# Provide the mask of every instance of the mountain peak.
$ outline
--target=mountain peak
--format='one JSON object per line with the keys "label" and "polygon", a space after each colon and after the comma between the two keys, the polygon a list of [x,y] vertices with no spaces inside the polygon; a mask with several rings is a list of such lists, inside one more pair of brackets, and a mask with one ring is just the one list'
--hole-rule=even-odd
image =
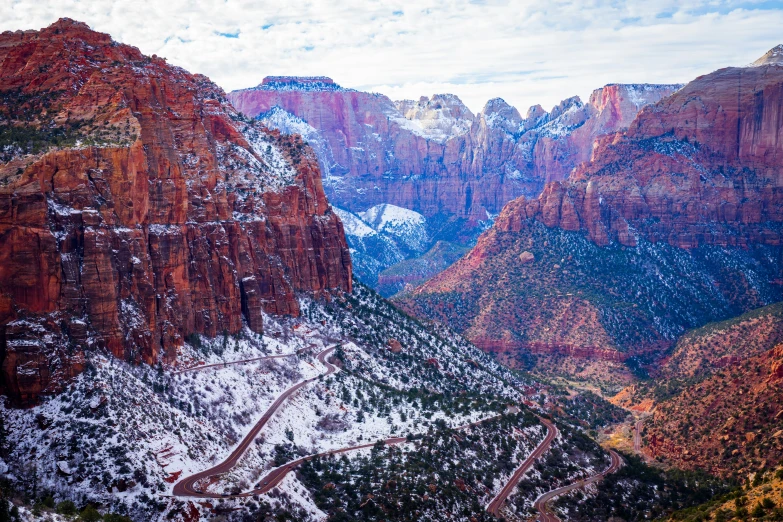
{"label": "mountain peak", "polygon": [[88,24],[66,17],[61,17],[56,21],[48,27],[59,28],[75,27],[82,28],[89,28]]}
{"label": "mountain peak", "polygon": [[286,90],[309,91],[342,91],[344,89],[330,78],[325,76],[266,76],[257,88],[264,90]]}
{"label": "mountain peak", "polygon": [[760,58],[753,62],[750,66],[778,65],[783,65],[783,44],[779,44],[771,49]]}

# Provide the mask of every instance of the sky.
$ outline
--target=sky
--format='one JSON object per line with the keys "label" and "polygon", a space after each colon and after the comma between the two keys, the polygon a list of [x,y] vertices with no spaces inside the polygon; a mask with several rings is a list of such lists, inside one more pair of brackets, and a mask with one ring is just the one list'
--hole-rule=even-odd
{"label": "sky", "polygon": [[490,98],[501,97],[524,113],[531,105],[540,104],[548,110],[564,99],[578,94],[585,101],[591,91],[608,83],[682,83],[721,67],[747,65],[783,40],[783,2],[716,0],[585,1],[441,0],[410,1],[362,0],[290,0],[260,1],[234,0],[5,0],[0,3],[0,31],[43,28],[63,16],[82,21],[99,31],[110,33],[115,40],[138,47],[144,54],[156,54],[194,73],[204,73],[227,91],[258,85],[266,75],[326,75],[345,87],[383,93],[394,99],[413,99],[436,93],[455,93],[476,113]]}

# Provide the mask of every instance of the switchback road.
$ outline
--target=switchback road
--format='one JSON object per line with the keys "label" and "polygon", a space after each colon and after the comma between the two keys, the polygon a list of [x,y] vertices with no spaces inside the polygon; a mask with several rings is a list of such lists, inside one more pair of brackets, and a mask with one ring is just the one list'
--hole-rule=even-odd
{"label": "switchback road", "polygon": [[550,491],[544,494],[535,501],[534,507],[539,513],[537,522],[562,522],[554,513],[549,505],[550,501],[557,497],[567,493],[575,489],[581,488],[588,484],[596,482],[600,480],[607,475],[615,472],[622,465],[622,461],[619,455],[614,451],[610,449],[611,462],[610,466],[605,470],[590,477]]}
{"label": "switchback road", "polygon": [[519,467],[509,481],[495,498],[488,505],[487,510],[490,514],[496,517],[500,517],[500,512],[506,501],[522,477],[537,459],[547,451],[558,434],[558,430],[553,423],[543,418],[539,417],[542,423],[546,426],[548,431],[546,437],[542,441]]}
{"label": "switchback road", "polygon": [[171,374],[175,375],[203,370],[211,368],[223,368],[229,366],[267,360],[290,357],[301,354],[303,352],[310,349],[312,347],[308,347],[299,350],[293,353],[286,354],[282,354],[245,359],[220,363],[196,366],[185,368],[180,370],[172,371]]}
{"label": "switchback road", "polygon": [[262,429],[280,407],[290,396],[309,383],[318,379],[336,372],[338,368],[326,361],[326,357],[334,350],[337,345],[332,345],[318,354],[317,358],[328,370],[319,376],[302,381],[293,386],[282,393],[229,456],[226,460],[214,467],[181,480],[174,486],[173,491],[174,496],[187,496],[207,498],[214,498],[220,496],[202,491],[195,486],[198,481],[226,473],[232,469]]}
{"label": "switchback road", "polygon": [[[321,457],[349,452],[372,447],[378,442],[373,442],[324,452],[316,455],[310,455],[288,463],[280,467],[273,470],[259,482],[260,487],[249,492],[243,493],[237,496],[245,496],[266,493],[278,485],[287,474],[303,463],[317,457]],[[467,424],[454,428],[456,430],[462,430],[498,418],[498,415]],[[403,443],[408,440],[403,437],[393,437],[383,440],[383,443],[387,445],[394,445]]]}

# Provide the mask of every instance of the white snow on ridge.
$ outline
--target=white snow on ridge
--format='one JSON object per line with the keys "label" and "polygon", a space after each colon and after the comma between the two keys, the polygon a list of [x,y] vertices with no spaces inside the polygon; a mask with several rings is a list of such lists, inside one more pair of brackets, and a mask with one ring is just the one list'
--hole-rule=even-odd
{"label": "white snow on ridge", "polygon": [[269,111],[258,116],[258,120],[271,129],[275,129],[285,134],[298,134],[308,140],[318,134],[317,130],[311,126],[304,120],[286,111],[278,105],[272,107]]}
{"label": "white snow on ridge", "polygon": [[360,218],[377,231],[390,235],[402,241],[411,249],[423,251],[429,242],[426,227],[426,219],[419,213],[409,209],[389,204],[381,204],[373,207],[364,212],[359,213]]}
{"label": "white snow on ridge", "polygon": [[332,209],[339,217],[343,224],[346,235],[361,238],[378,234],[374,229],[369,226],[356,215],[348,211],[333,206]]}
{"label": "white snow on ridge", "polygon": [[410,100],[395,101],[396,110],[386,115],[401,127],[416,135],[442,144],[452,138],[464,135],[469,131],[476,118],[457,96],[450,94],[436,94],[432,98],[422,97],[418,101]]}
{"label": "white snow on ridge", "polygon": [[667,90],[676,91],[682,88],[683,84],[620,84],[625,91],[630,101],[639,109],[651,103],[657,102],[661,97],[659,93]]}
{"label": "white snow on ridge", "polygon": [[298,134],[312,147],[320,164],[324,181],[333,180],[332,169],[335,165],[333,153],[329,144],[319,131],[310,125],[304,120],[276,105],[265,113],[259,115],[257,119],[270,129],[277,130],[286,135]]}
{"label": "white snow on ridge", "polygon": [[411,226],[422,225],[427,221],[422,215],[415,211],[394,205],[384,203],[372,207],[366,211],[359,213],[360,217],[372,226],[377,230],[382,230],[388,226],[397,227],[405,225]]}
{"label": "white snow on ridge", "polygon": [[777,45],[768,51],[765,55],[748,65],[748,67],[757,67],[767,65],[783,65],[783,45]]}

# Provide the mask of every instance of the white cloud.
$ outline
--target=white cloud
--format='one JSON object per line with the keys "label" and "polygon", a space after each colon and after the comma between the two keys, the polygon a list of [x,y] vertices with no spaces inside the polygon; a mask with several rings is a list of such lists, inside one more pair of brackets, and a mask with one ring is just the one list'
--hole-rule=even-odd
{"label": "white cloud", "polygon": [[435,0],[412,2],[377,0],[282,0],[274,1],[122,0],[14,0],[0,4],[0,30],[41,28],[64,16],[84,21],[97,30],[110,33],[116,40],[137,46],[146,54],[157,54],[193,72],[206,74],[227,90],[257,85],[266,74],[328,75],[344,86],[381,92],[399,100],[448,91],[457,94],[476,112],[488,98],[499,96],[523,110],[538,102],[548,109],[562,99],[577,94],[585,98],[591,90],[611,82],[683,82],[723,66],[747,64],[781,41],[783,10],[770,2],[701,0],[615,1],[594,0],[585,2],[490,0],[479,1]]}

